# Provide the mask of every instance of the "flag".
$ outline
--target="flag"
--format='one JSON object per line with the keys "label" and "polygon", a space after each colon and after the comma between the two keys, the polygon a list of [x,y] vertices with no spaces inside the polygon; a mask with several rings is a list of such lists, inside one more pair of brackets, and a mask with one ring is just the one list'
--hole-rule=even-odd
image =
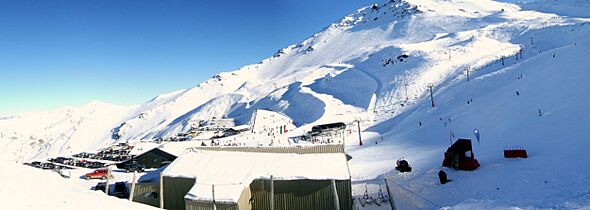
{"label": "flag", "polygon": [[474,129],[474,131],[473,131],[476,138],[479,144],[480,142],[480,133],[478,129]]}

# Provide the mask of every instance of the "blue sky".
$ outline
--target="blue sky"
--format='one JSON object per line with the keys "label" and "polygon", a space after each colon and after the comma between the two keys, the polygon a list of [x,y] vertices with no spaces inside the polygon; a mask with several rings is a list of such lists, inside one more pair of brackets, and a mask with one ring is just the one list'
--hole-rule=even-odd
{"label": "blue sky", "polygon": [[301,41],[333,22],[361,7],[376,1],[366,0],[281,0],[221,1],[207,0],[185,1],[123,1],[117,0],[87,1],[8,1],[0,0],[0,114],[6,115],[27,111],[45,111],[69,105],[80,106],[93,100],[125,105],[141,103],[160,94],[194,86],[218,72],[233,70],[245,65],[256,63],[284,47]]}

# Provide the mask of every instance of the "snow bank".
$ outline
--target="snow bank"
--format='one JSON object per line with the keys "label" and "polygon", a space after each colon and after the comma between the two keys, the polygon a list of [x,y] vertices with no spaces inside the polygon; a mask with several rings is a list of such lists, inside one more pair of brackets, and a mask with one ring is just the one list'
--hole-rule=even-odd
{"label": "snow bank", "polygon": [[150,206],[131,202],[127,200],[113,197],[107,196],[101,191],[93,191],[75,184],[70,180],[61,178],[57,173],[21,165],[16,165],[12,163],[6,163],[2,162],[3,168],[2,173],[0,173],[0,193],[2,209],[22,210],[37,209],[56,209],[65,210],[94,209],[98,210],[111,209],[157,209]]}

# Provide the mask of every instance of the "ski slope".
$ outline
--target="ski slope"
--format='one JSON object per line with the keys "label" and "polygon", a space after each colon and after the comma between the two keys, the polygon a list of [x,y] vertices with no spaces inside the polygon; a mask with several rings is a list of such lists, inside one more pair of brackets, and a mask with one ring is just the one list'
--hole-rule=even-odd
{"label": "ski slope", "polygon": [[[491,1],[433,0],[382,1],[361,8],[303,41],[279,50],[270,58],[234,71],[220,73],[194,87],[161,95],[137,106],[123,107],[94,102],[82,108],[67,108],[45,113],[32,113],[0,118],[0,157],[9,161],[22,161],[94,149],[118,141],[135,141],[174,136],[191,128],[189,122],[217,118],[234,118],[238,125],[247,123],[257,108],[279,112],[291,118],[296,126],[302,126],[293,133],[302,133],[312,125],[321,123],[362,121],[364,145],[359,147],[355,134],[346,136],[347,151],[353,158],[350,162],[356,196],[363,193],[365,183],[372,188],[385,177],[389,180],[401,207],[433,209],[549,208],[560,209],[590,208],[590,181],[586,164],[590,158],[586,153],[590,102],[585,96],[590,90],[587,68],[590,51],[590,2],[582,0]],[[472,172],[446,170],[453,182],[443,186],[438,184],[436,175],[441,168],[443,154],[454,137],[473,138],[473,129],[478,129],[482,136],[481,142],[474,144],[475,156],[483,166]],[[524,146],[530,154],[528,159],[507,160],[502,157],[503,148],[513,145]],[[404,156],[416,170],[409,174],[399,174],[393,170],[395,161]],[[433,89],[435,107],[431,107],[429,87]]]}
{"label": "ski slope", "polygon": [[[408,196],[416,201],[409,207],[422,206],[433,208],[451,206],[461,209],[477,208],[488,209],[494,207],[501,209],[510,207],[563,209],[588,207],[590,199],[589,178],[585,175],[590,172],[586,164],[590,159],[586,153],[590,143],[584,138],[590,133],[586,128],[590,114],[585,96],[590,90],[587,82],[590,77],[585,71],[589,61],[581,59],[590,55],[590,38],[580,38],[573,44],[559,48],[553,58],[554,50],[535,55],[496,71],[476,73],[469,82],[462,80],[456,81],[435,94],[437,106],[432,108],[429,103],[424,103],[401,116],[367,129],[384,135],[384,141],[374,137],[371,141],[379,141],[379,145],[368,147],[354,147],[349,150],[352,156],[361,158],[351,160],[351,171],[362,172],[356,174],[358,180],[370,180],[379,177],[386,177],[409,190],[401,189],[400,194],[414,192],[432,201],[427,201],[416,196]],[[474,142],[475,156],[483,166],[472,172],[446,170],[453,182],[443,186],[438,183],[437,174],[443,159],[443,153],[450,144],[450,132],[459,137],[475,139],[473,132],[474,128],[481,132],[481,143]],[[523,146],[528,150],[529,159],[503,159],[503,149],[509,146]],[[402,175],[393,170],[395,160],[404,156],[416,170],[408,175]],[[583,33],[589,33],[588,29],[576,28]]]}

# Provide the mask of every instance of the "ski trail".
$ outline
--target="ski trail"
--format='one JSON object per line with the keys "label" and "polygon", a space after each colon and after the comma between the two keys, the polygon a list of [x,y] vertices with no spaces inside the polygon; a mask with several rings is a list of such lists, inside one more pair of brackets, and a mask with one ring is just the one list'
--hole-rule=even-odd
{"label": "ski trail", "polygon": [[[362,113],[363,111],[362,109],[351,105],[346,104],[331,95],[327,94],[318,93],[314,91],[308,87],[301,87],[300,91],[303,93],[307,93],[312,95],[312,96],[317,98],[326,104],[327,107],[340,107],[337,109],[326,109],[322,118],[329,116],[341,116],[346,117],[352,115],[356,115]],[[344,118],[340,120],[344,120]]]}
{"label": "ski trail", "polygon": [[[382,82],[380,79],[375,76],[371,74],[366,70],[357,66],[353,67],[358,70],[362,73],[368,77],[374,80],[377,86],[372,96],[368,107],[366,108],[367,114],[374,114],[376,108],[377,96],[381,91],[383,87]],[[374,119],[375,117],[376,116],[371,117]]]}

